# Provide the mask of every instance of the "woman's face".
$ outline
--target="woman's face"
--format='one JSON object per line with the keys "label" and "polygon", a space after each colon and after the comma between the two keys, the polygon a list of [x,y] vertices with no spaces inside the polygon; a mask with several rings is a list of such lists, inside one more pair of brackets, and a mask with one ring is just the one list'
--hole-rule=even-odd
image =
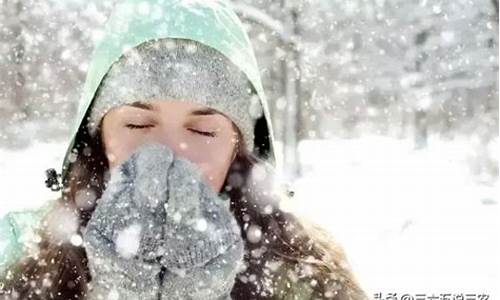
{"label": "woman's face", "polygon": [[157,100],[159,101],[138,102],[115,107],[106,113],[102,121],[102,138],[104,143],[106,155],[111,169],[122,163],[141,145],[148,142],[155,142],[167,145],[177,155],[193,162],[200,168],[205,179],[215,192],[220,192],[230,166],[234,158],[238,137],[238,133],[234,130],[231,120],[219,112],[192,102],[171,100],[167,101]]}

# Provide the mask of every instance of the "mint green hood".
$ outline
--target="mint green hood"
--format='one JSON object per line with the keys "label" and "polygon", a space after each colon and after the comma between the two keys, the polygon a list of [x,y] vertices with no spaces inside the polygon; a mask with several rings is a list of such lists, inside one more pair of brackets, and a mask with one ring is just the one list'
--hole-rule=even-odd
{"label": "mint green hood", "polygon": [[267,135],[267,160],[274,164],[276,159],[274,147],[274,138],[268,105],[263,89],[258,67],[250,41],[239,19],[232,9],[230,2],[218,0],[126,0],[115,7],[106,25],[104,34],[95,46],[89,66],[79,105],[76,123],[72,132],[70,144],[67,150],[62,167],[62,179],[64,179],[70,163],[69,158],[71,152],[76,143],[76,139],[79,129],[82,128],[96,91],[106,73],[113,63],[118,60],[124,51],[152,39],[169,38],[178,38],[194,40],[219,51],[244,72],[254,87],[260,99],[267,128],[256,135],[261,134]]}

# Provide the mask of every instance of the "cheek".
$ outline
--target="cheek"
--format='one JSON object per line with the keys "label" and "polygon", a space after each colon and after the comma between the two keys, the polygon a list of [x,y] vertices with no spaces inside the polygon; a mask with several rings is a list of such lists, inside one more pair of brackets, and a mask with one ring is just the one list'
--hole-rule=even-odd
{"label": "cheek", "polygon": [[220,148],[218,150],[207,148],[202,151],[195,151],[194,148],[192,152],[184,153],[183,156],[192,161],[200,168],[204,178],[214,191],[219,192],[224,182],[229,168],[231,163],[232,148],[228,149],[224,149]]}
{"label": "cheek", "polygon": [[217,164],[214,162],[204,163],[198,164],[202,172],[204,180],[208,183],[215,192],[219,192],[225,180],[227,172],[229,168],[229,162]]}

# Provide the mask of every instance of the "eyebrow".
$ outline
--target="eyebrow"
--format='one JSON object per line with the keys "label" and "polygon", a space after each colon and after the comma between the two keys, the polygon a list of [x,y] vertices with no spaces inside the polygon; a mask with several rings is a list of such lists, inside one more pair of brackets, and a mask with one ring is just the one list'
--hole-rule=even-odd
{"label": "eyebrow", "polygon": [[200,109],[196,109],[190,112],[192,113],[189,114],[197,116],[212,115],[222,115],[221,113],[216,110],[215,110],[211,108],[204,108]]}
{"label": "eyebrow", "polygon": [[[198,116],[215,115],[223,115],[218,111],[214,109],[207,107],[190,111],[190,115]],[[151,111],[155,111],[155,109],[153,105],[152,104],[139,101],[135,101],[135,102],[128,104],[125,105],[135,107],[137,108]]]}
{"label": "eyebrow", "polygon": [[135,107],[140,109],[153,111],[155,110],[153,106],[151,104],[139,101],[136,101],[132,103],[128,103],[124,105],[128,106]]}

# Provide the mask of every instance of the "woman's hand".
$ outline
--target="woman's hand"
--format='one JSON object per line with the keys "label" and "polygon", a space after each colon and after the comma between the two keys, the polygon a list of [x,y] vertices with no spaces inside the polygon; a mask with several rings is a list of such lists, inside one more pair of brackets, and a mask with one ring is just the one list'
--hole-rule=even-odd
{"label": "woman's hand", "polygon": [[112,171],[109,183],[97,205],[84,233],[84,244],[87,251],[92,279],[92,293],[100,294],[104,297],[111,293],[115,293],[122,299],[157,299],[157,294],[161,293],[164,299],[186,298],[191,299],[213,299],[228,298],[243,257],[243,244],[236,221],[229,210],[229,202],[220,198],[202,179],[199,169],[192,163],[187,160],[175,157],[169,148],[160,144],[147,144],[142,146],[124,162]]}

